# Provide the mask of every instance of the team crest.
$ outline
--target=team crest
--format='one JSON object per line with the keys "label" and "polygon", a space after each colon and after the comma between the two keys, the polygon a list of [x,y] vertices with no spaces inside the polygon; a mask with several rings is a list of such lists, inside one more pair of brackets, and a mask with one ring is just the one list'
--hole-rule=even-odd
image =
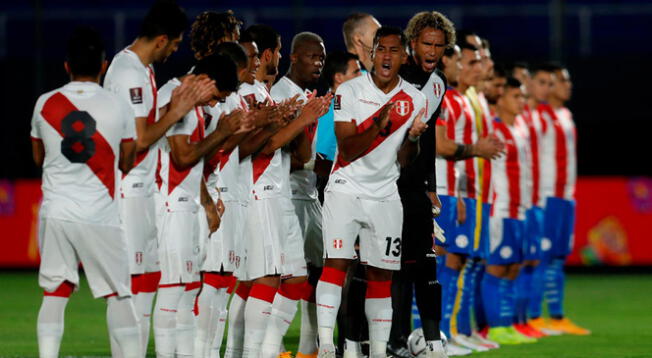
{"label": "team crest", "polygon": [[440,98],[442,94],[442,87],[440,83],[434,83],[433,90],[434,90],[434,94],[436,98]]}
{"label": "team crest", "polygon": [[341,108],[341,95],[337,94],[339,95],[335,95],[334,100],[334,110],[340,110]]}
{"label": "team crest", "polygon": [[394,108],[397,114],[401,116],[405,116],[409,113],[411,108],[410,107],[411,105],[409,101],[404,100],[400,100],[395,102],[395,106]]}
{"label": "team crest", "polygon": [[135,255],[135,260],[138,265],[142,264],[143,260],[143,253],[141,252],[136,252]]}
{"label": "team crest", "polygon": [[192,261],[186,261],[186,266],[187,272],[192,273],[193,263]]}
{"label": "team crest", "polygon": [[333,247],[336,249],[341,249],[343,247],[343,243],[342,239],[334,239],[333,242]]}
{"label": "team crest", "polygon": [[230,250],[229,253],[229,261],[230,263],[234,263],[236,258],[235,253],[233,250]]}

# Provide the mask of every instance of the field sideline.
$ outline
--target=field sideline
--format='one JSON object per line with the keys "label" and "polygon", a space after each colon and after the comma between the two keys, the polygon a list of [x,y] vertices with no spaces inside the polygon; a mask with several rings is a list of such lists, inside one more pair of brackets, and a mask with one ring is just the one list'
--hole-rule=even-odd
{"label": "field sideline", "polygon": [[[586,337],[563,336],[546,338],[536,344],[502,348],[491,352],[473,354],[474,357],[532,358],[537,357],[574,358],[610,358],[615,357],[638,358],[652,358],[652,275],[596,275],[574,274],[568,276],[566,310],[572,319],[593,331],[593,335]],[[0,357],[37,357],[36,330],[36,319],[42,295],[37,283],[37,274],[33,272],[20,272],[6,271],[0,273],[2,288],[0,292]],[[73,295],[67,307],[64,337],[60,354],[65,357],[110,356],[105,317],[105,305],[103,300],[92,300],[86,281],[82,279],[81,290]],[[295,319],[285,342],[287,348],[295,352],[298,341],[299,322]],[[148,356],[153,356],[153,341]]]}

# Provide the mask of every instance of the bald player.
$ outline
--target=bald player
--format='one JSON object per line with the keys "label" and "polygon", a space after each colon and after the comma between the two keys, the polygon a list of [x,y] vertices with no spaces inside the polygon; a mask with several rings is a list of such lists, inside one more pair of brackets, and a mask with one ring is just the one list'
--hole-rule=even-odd
{"label": "bald player", "polygon": [[373,66],[371,55],[373,40],[376,30],[381,27],[379,21],[368,13],[353,13],[347,17],[343,25],[343,32],[344,40],[347,51],[357,56],[361,63],[364,70],[370,70]]}

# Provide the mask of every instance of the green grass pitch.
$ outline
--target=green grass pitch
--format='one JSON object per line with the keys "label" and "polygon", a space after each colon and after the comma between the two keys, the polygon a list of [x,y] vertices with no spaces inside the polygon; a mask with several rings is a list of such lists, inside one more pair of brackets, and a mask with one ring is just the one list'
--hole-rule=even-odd
{"label": "green grass pitch", "polygon": [[[610,358],[614,357],[645,358],[652,357],[652,275],[568,275],[566,307],[567,314],[578,323],[591,329],[593,334],[587,337],[566,336],[545,338],[536,344],[508,347],[485,353],[479,353],[472,355],[479,357],[527,358],[542,357],[567,358]],[[33,272],[0,272],[0,357],[37,357],[36,330],[36,319],[42,295],[37,283],[37,275]],[[61,348],[61,356],[110,356],[105,316],[105,303],[101,300],[92,300],[86,280],[82,279],[81,291],[74,293],[67,307],[64,337]],[[287,348],[296,351],[299,327],[296,319],[285,341]],[[153,340],[148,354],[153,357]]]}

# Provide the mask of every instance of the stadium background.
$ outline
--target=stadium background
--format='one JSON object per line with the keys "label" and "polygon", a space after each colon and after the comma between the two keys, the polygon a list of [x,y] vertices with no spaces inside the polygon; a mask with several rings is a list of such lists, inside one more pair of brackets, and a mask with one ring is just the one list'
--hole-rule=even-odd
{"label": "stadium background", "polygon": [[[648,87],[652,84],[649,39],[652,35],[652,3],[645,1],[478,0],[400,1],[265,1],[257,0],[237,1],[179,0],[191,17],[206,9],[221,11],[232,8],[245,24],[266,23],[278,29],[282,35],[284,47],[280,73],[286,72],[289,43],[295,33],[306,30],[317,32],[324,38],[327,50],[344,49],[340,27],[345,17],[353,11],[370,12],[383,24],[403,26],[416,11],[435,9],[449,16],[459,28],[468,28],[489,39],[496,62],[557,60],[568,65],[574,81],[574,94],[569,106],[574,113],[579,135],[578,219],[576,233],[576,249],[569,261],[572,265],[590,265],[627,266],[616,271],[584,267],[568,277],[566,310],[573,319],[593,330],[591,337],[552,337],[534,345],[510,347],[480,355],[484,357],[652,357],[651,308],[652,282],[649,269],[634,271],[632,266],[652,266],[652,173],[649,126],[652,110]],[[41,297],[35,270],[38,264],[37,217],[40,195],[39,171],[32,162],[29,136],[30,120],[35,100],[42,93],[60,86],[68,80],[62,66],[65,40],[77,24],[90,24],[99,29],[104,36],[109,57],[131,42],[151,1],[91,0],[0,1],[0,77],[2,118],[0,122],[0,239],[0,357],[32,357],[37,355],[35,324]],[[103,301],[91,299],[87,283],[82,279],[80,292],[73,296],[67,308],[65,334],[61,350],[62,356],[105,356],[109,354]],[[186,40],[168,63],[157,66],[157,82],[162,85],[169,77],[186,72],[193,60]],[[295,351],[298,338],[298,323],[296,319],[285,341],[288,348]]]}

